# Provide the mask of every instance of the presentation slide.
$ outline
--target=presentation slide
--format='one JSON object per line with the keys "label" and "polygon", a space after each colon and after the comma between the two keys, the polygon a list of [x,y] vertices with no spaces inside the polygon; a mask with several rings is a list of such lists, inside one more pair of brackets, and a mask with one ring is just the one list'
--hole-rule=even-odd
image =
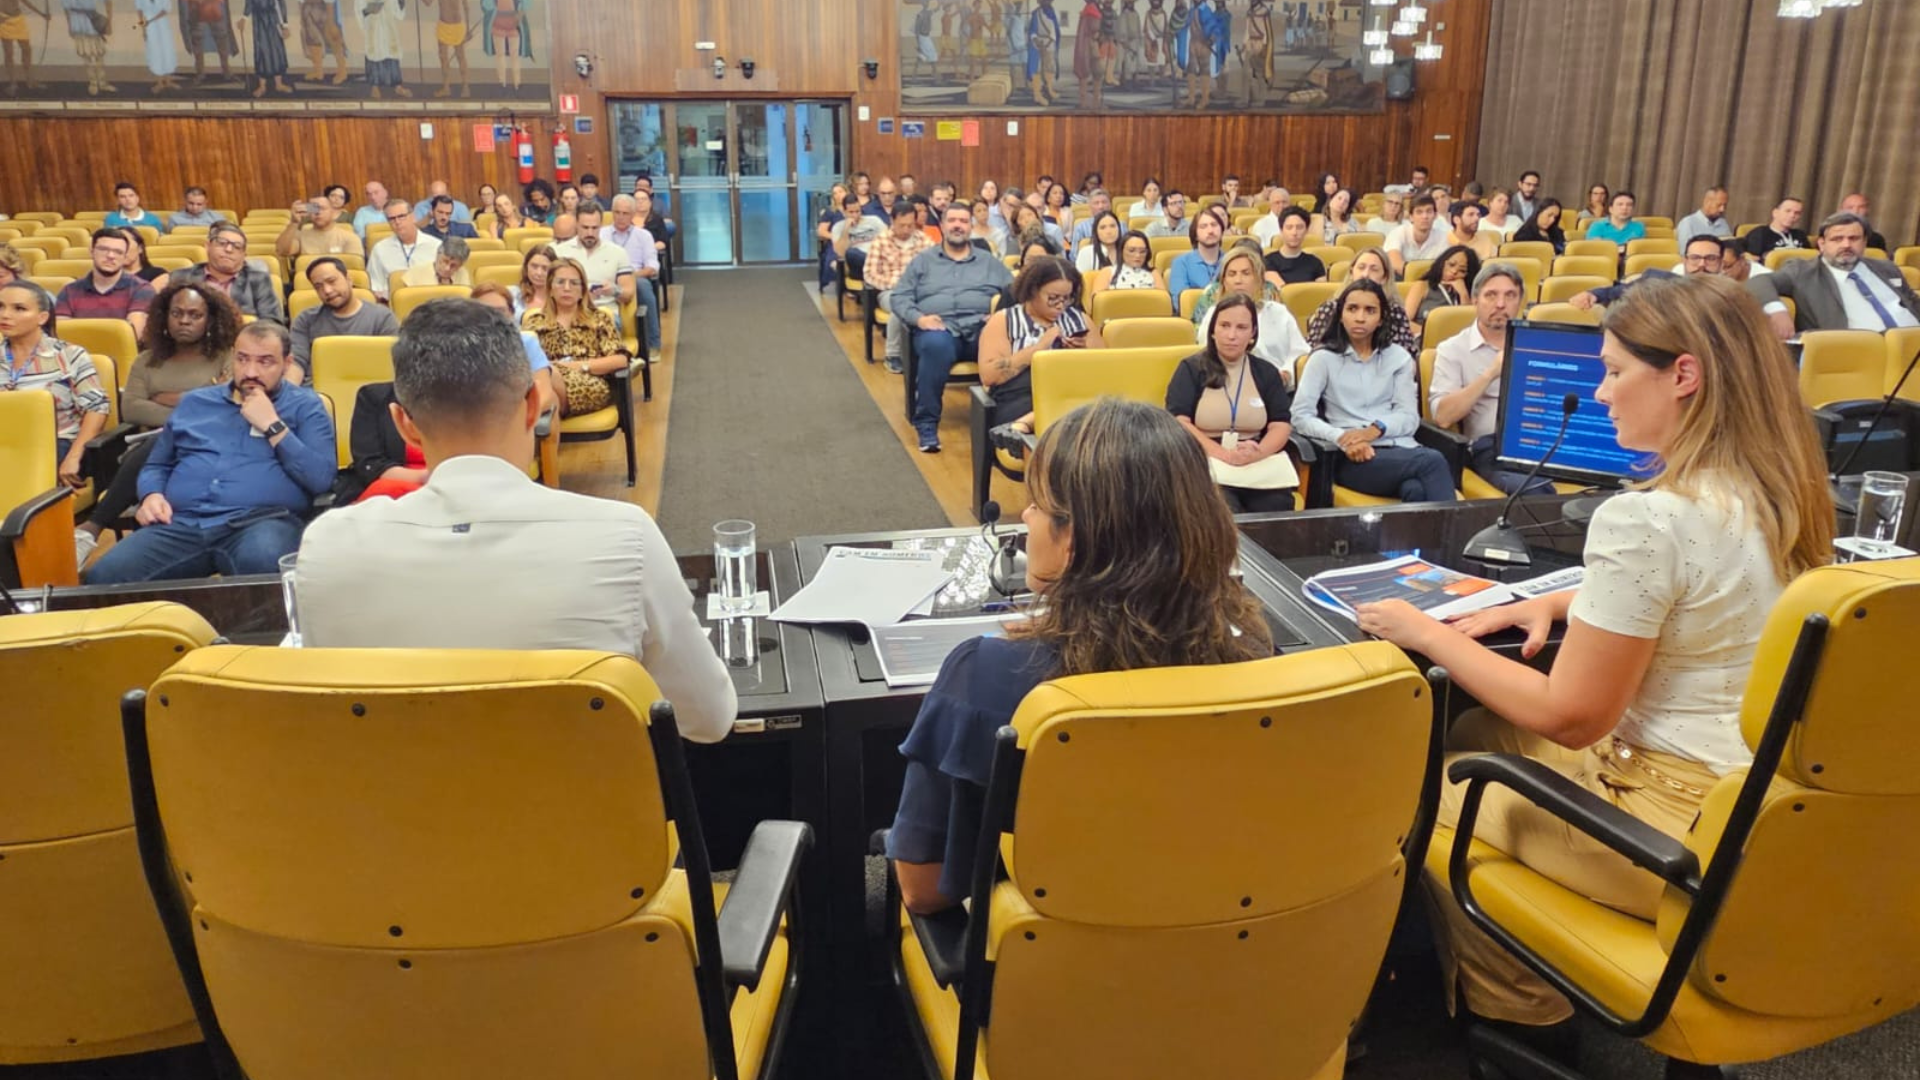
{"label": "presentation slide", "polygon": [[1503,466],[1519,469],[1529,468],[1547,453],[1561,424],[1565,396],[1572,393],[1580,403],[1561,446],[1544,471],[1544,475],[1585,480],[1632,480],[1646,478],[1648,455],[1620,447],[1607,409],[1592,397],[1605,371],[1599,357],[1603,335],[1599,327],[1511,323],[1502,376],[1499,457]]}

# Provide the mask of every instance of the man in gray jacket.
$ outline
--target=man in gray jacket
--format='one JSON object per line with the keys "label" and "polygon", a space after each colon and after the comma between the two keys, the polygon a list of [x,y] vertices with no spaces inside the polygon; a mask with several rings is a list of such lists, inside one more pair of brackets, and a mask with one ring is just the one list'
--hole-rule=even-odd
{"label": "man in gray jacket", "polygon": [[909,325],[916,371],[909,371],[910,419],[916,429],[923,454],[940,451],[938,431],[945,385],[955,363],[977,361],[979,336],[994,297],[1011,284],[1012,275],[1001,260],[971,244],[973,216],[969,205],[957,202],[948,206],[941,219],[942,246],[914,257],[894,286],[891,302],[894,316]]}
{"label": "man in gray jacket", "polygon": [[280,299],[270,273],[247,263],[247,236],[236,224],[221,222],[210,227],[207,245],[208,258],[206,262],[170,274],[170,280],[203,282],[226,293],[244,314],[272,322],[285,323]]}

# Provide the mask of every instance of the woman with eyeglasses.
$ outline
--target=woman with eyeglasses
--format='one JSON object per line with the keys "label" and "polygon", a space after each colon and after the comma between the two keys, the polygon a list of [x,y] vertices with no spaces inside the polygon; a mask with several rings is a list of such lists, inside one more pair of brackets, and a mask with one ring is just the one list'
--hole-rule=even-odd
{"label": "woman with eyeglasses", "polygon": [[1128,230],[1119,243],[1119,256],[1117,262],[1094,272],[1089,287],[1089,298],[1108,289],[1154,289],[1164,293],[1167,289],[1164,274],[1154,266],[1150,240],[1140,230]]}
{"label": "woman with eyeglasses", "polygon": [[537,336],[543,351],[549,356],[560,415],[569,416],[593,412],[611,405],[613,388],[606,376],[627,368],[632,359],[617,329],[612,315],[590,302],[586,270],[574,259],[558,259],[547,276],[547,295],[545,305],[528,313],[523,326]]}
{"label": "woman with eyeglasses", "polygon": [[1392,192],[1385,194],[1381,204],[1381,213],[1366,222],[1366,231],[1388,234],[1407,221],[1405,208],[1408,196]]}
{"label": "woman with eyeglasses", "polygon": [[989,316],[980,333],[978,352],[981,383],[990,389],[997,418],[1019,418],[1014,423],[1030,423],[1032,410],[1031,365],[1036,354],[1047,349],[1104,348],[1104,340],[1077,303],[1081,282],[1079,272],[1061,257],[1049,255],[1029,259],[1012,285],[1012,302]]}

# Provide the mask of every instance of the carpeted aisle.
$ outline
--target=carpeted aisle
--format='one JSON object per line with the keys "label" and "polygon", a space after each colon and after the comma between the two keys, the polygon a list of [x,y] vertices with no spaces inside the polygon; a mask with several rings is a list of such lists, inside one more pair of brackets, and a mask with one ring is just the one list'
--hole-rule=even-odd
{"label": "carpeted aisle", "polygon": [[887,426],[800,284],[811,270],[803,268],[684,271],[672,410],[658,520],[676,552],[693,553],[710,547],[713,522],[739,516],[755,522],[761,543],[829,533],[945,527],[948,521],[927,485]]}

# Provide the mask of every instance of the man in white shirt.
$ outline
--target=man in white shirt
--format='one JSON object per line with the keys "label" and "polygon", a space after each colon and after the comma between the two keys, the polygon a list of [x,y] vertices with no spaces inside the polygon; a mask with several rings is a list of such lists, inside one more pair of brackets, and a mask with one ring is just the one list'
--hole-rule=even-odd
{"label": "man in white shirt", "polygon": [[658,296],[655,287],[660,271],[659,253],[652,235],[637,218],[638,201],[631,195],[617,195],[612,200],[612,228],[605,230],[605,241],[625,251],[634,270],[636,296],[643,313],[645,338],[650,354],[657,354],[662,347]]}
{"label": "man in white shirt", "polygon": [[1427,191],[1430,181],[1430,171],[1425,165],[1417,165],[1412,169],[1410,182],[1406,184],[1387,185],[1382,189],[1384,194],[1399,194],[1411,196],[1423,194]]}
{"label": "man in white shirt", "polygon": [[576,215],[576,236],[554,247],[558,257],[578,260],[586,271],[591,297],[596,305],[615,312],[618,321],[618,308],[635,297],[635,285],[633,265],[624,247],[603,242],[601,235],[603,213],[598,207],[583,205]]}
{"label": "man in white shirt", "polygon": [[1700,209],[1682,218],[1676,225],[1676,237],[1683,250],[1694,235],[1711,235],[1717,238],[1729,238],[1733,236],[1733,229],[1724,216],[1728,203],[1728,194],[1726,188],[1717,185],[1704,192]]}
{"label": "man in white shirt", "polygon": [[[1513,264],[1495,261],[1483,266],[1474,283],[1475,323],[1437,346],[1429,391],[1429,410],[1434,421],[1444,427],[1456,427],[1470,439],[1469,465],[1474,472],[1510,495],[1525,483],[1525,473],[1497,467],[1498,450],[1499,388],[1508,324],[1518,316],[1525,291],[1524,277]],[[1536,479],[1535,491],[1551,491],[1550,482]]]}
{"label": "man in white shirt", "polygon": [[408,202],[403,199],[390,199],[384,208],[387,220],[394,232],[373,245],[366,264],[370,288],[381,301],[389,300],[393,277],[403,274],[417,264],[432,264],[440,249],[441,241],[422,232]]}
{"label": "man in white shirt", "polygon": [[439,300],[417,308],[394,343],[394,422],[405,440],[422,450],[430,473],[426,486],[400,500],[377,498],[324,514],[306,529],[296,569],[304,644],[317,647],[548,649],[592,649],[636,656],[674,707],[681,735],[694,742],[717,742],[730,731],[737,709],[737,695],[699,620],[673,554],[655,522],[639,506],[546,488],[526,476],[541,404],[518,332],[483,305],[468,300]]}
{"label": "man in white shirt", "polygon": [[[1785,340],[1809,330],[1852,329],[1878,332],[1920,325],[1920,297],[1890,261],[1865,258],[1867,223],[1857,215],[1843,212],[1831,215],[1821,223],[1818,235],[1819,258],[1792,260],[1781,265],[1773,274],[1747,281],[1748,290],[1761,302],[1777,333]],[[1795,302],[1795,313],[1789,314],[1780,297],[1792,297]]]}
{"label": "man in white shirt", "polygon": [[1437,212],[1435,200],[1428,194],[1413,198],[1409,222],[1394,229],[1387,237],[1386,248],[1396,278],[1404,274],[1407,263],[1413,260],[1438,258],[1449,246],[1446,232],[1434,228]]}
{"label": "man in white shirt", "polygon": [[1261,245],[1263,249],[1271,245],[1273,240],[1280,232],[1280,216],[1291,203],[1291,195],[1285,188],[1277,186],[1268,190],[1267,203],[1270,213],[1257,220],[1249,229],[1249,235]]}

